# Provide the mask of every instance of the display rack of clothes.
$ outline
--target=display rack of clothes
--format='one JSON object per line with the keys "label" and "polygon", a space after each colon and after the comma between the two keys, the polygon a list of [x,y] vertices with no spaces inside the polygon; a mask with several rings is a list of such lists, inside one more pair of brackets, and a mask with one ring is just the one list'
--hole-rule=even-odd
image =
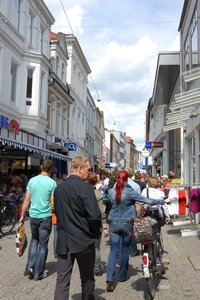
{"label": "display rack of clothes", "polygon": [[165,196],[169,198],[170,200],[170,204],[168,205],[168,209],[170,216],[174,216],[175,220],[177,215],[181,215],[186,216],[188,211],[187,208],[189,209],[190,219],[195,221],[196,220],[195,216],[199,211],[200,213],[200,184],[184,184],[180,185],[171,185],[170,187],[166,187],[165,194]]}

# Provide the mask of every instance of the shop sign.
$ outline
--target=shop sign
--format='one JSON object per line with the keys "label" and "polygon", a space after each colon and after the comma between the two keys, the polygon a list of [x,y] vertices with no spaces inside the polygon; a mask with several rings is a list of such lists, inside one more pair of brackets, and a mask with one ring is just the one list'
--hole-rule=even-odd
{"label": "shop sign", "polygon": [[14,119],[9,119],[9,117],[5,116],[0,114],[0,128],[8,129],[10,131],[16,133],[14,134],[19,134],[20,127],[20,123],[18,122]]}
{"label": "shop sign", "polygon": [[69,152],[70,151],[76,151],[76,147],[77,147],[76,143],[64,143],[63,147],[64,145],[64,148],[67,148]]}
{"label": "shop sign", "polygon": [[163,142],[161,141],[156,142],[158,141],[146,141],[145,147],[146,149],[159,148],[163,148]]}

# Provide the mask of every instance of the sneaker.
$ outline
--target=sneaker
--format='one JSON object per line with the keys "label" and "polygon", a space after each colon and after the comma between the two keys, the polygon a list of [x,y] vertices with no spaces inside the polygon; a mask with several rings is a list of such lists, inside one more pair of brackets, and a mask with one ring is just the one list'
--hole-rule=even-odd
{"label": "sneaker", "polygon": [[33,278],[33,268],[27,268],[24,273],[24,276],[28,276]]}
{"label": "sneaker", "polygon": [[94,272],[95,276],[99,276],[103,275],[104,271],[104,268],[102,264],[97,264],[99,265],[95,265]]}
{"label": "sneaker", "polygon": [[114,288],[113,283],[114,282],[108,281],[106,283],[106,291],[109,292],[113,292]]}

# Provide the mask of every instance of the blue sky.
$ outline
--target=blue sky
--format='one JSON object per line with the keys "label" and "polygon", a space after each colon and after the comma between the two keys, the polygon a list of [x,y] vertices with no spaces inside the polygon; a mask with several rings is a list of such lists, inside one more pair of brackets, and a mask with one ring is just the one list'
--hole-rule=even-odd
{"label": "blue sky", "polygon": [[[145,142],[145,113],[149,99],[152,95],[158,53],[162,51],[168,51],[179,50],[179,36],[178,27],[182,11],[184,0],[126,0],[122,1],[116,0],[43,0],[56,20],[51,31],[58,32],[72,33],[77,37],[85,56],[92,71],[91,75],[92,79],[89,77],[89,87],[95,100],[99,95],[102,100],[101,102],[96,102],[100,109],[104,111],[105,119],[105,126],[109,129],[121,130],[133,138],[137,148],[142,149]],[[67,18],[70,20],[71,29],[68,23]],[[93,81],[95,85],[96,89],[94,89]]]}

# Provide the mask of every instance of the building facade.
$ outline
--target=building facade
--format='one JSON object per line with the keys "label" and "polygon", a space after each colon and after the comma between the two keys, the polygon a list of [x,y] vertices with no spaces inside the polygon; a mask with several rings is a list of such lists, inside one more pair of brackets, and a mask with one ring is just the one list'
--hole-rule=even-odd
{"label": "building facade", "polygon": [[40,170],[40,163],[43,156],[65,160],[65,155],[49,151],[46,144],[47,110],[49,68],[50,66],[49,60],[50,56],[49,45],[50,26],[54,23],[54,18],[46,6],[43,1],[33,0],[34,1],[22,0],[10,1],[4,0],[0,2],[0,62],[1,66],[0,83],[0,141],[1,177],[4,179],[12,174],[12,172],[23,171],[30,175],[30,176]]}

